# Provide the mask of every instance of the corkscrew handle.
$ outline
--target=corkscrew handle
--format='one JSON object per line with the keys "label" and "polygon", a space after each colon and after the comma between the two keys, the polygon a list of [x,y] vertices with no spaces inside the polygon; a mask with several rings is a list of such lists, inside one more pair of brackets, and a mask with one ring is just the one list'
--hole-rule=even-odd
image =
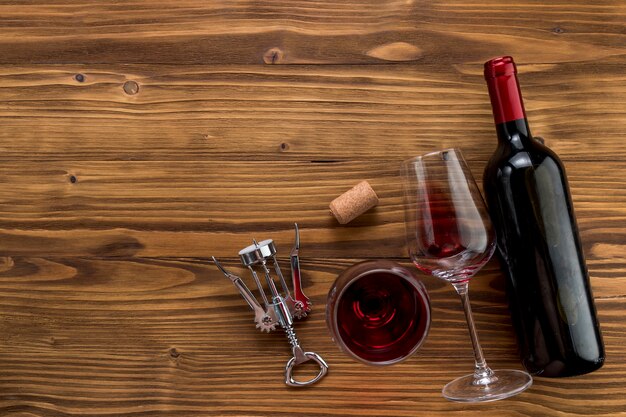
{"label": "corkscrew handle", "polygon": [[300,315],[304,316],[311,311],[311,303],[308,297],[304,293],[302,289],[299,256],[300,239],[298,226],[295,222],[295,242],[290,255],[290,261],[293,289],[293,297],[298,304],[298,308],[301,310]]}
{"label": "corkscrew handle", "polygon": [[238,290],[243,298],[254,312],[256,327],[261,329],[263,331],[271,331],[276,327],[277,319],[274,314],[274,311],[270,309],[267,310],[263,308],[249,289],[240,277],[226,270],[215,257],[212,257],[214,263],[217,267],[226,277],[230,279],[233,284]]}
{"label": "corkscrew handle", "polygon": [[222,273],[228,278],[229,278],[236,288],[237,288],[244,299],[250,307],[255,313],[259,312],[264,314],[265,311],[258,302],[247,286],[243,282],[241,278],[231,273],[224,268],[218,261],[215,257],[212,257],[213,262]]}

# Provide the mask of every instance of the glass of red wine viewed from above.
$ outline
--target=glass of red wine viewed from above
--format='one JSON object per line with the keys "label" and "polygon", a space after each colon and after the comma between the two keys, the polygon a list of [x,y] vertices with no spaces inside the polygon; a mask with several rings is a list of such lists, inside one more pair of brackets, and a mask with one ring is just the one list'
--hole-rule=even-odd
{"label": "glass of red wine viewed from above", "polygon": [[341,273],[329,291],[327,307],[327,322],[332,338],[343,351],[354,358],[369,365],[391,365],[407,358],[417,351],[427,336],[430,325],[430,305],[428,295],[424,286],[410,269],[389,260],[372,260],[354,264]]}
{"label": "glass of red wine viewed from above", "polygon": [[451,283],[461,298],[465,312],[475,356],[475,373],[455,379],[443,388],[443,396],[450,400],[468,402],[492,401],[513,396],[529,388],[533,380],[527,372],[515,370],[492,370],[487,366],[477,336],[468,296],[468,282],[489,260],[495,251],[495,235],[484,201],[459,149],[450,149],[414,158],[401,164],[405,193],[405,220],[407,235],[407,242],[410,258],[419,270]]}

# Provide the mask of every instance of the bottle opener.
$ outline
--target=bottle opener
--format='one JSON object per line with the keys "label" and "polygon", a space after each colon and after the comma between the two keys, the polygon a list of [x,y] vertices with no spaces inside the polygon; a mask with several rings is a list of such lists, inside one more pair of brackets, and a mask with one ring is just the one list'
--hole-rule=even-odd
{"label": "bottle opener", "polygon": [[[241,278],[225,269],[215,257],[211,257],[219,270],[233,283],[249,306],[254,311],[256,327],[265,332],[274,331],[278,324],[284,329],[292,349],[293,356],[287,363],[285,369],[285,382],[288,386],[301,387],[310,385],[318,381],[325,376],[328,370],[328,366],[321,356],[313,352],[305,352],[300,345],[293,326],[293,317],[304,318],[311,309],[309,300],[303,292],[301,286],[299,258],[299,249],[300,243],[298,227],[296,223],[296,236],[295,243],[290,256],[294,295],[295,299],[292,297],[276,258],[276,248],[272,239],[259,242],[253,239],[253,244],[239,251],[241,263],[249,269],[263,300],[265,308],[264,309]],[[311,361],[318,363],[319,371],[315,377],[307,381],[296,381],[293,376],[294,368],[299,365]],[[266,295],[258,271],[264,276],[270,296]],[[278,277],[277,282],[272,275],[270,266]]]}

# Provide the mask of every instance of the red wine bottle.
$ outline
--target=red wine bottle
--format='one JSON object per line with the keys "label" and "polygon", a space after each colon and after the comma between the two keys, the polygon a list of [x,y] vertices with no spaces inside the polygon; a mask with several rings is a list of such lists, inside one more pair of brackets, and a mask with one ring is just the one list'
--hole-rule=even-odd
{"label": "red wine bottle", "polygon": [[490,96],[499,143],[484,172],[484,187],[491,217],[497,233],[497,246],[507,283],[507,294],[524,366],[537,376],[555,377],[578,375],[594,371],[602,366],[605,358],[603,342],[596,313],[565,171],[562,163],[556,154],[531,136],[524,109],[515,65],[511,57],[506,56],[493,59],[485,63],[484,72]]}

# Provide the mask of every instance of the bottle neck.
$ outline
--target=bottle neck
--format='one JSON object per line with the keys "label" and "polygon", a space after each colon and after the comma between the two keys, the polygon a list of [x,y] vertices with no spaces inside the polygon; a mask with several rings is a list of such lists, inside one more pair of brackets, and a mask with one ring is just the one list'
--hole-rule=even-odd
{"label": "bottle neck", "polygon": [[497,124],[496,125],[496,130],[499,143],[508,144],[517,149],[523,149],[527,143],[531,143],[532,138],[526,118],[522,118]]}
{"label": "bottle neck", "polygon": [[515,64],[512,57],[507,56],[493,59],[485,63],[484,70],[485,79],[488,87],[493,113],[495,123],[499,141],[512,142],[522,146],[526,139],[531,138],[524,107]]}
{"label": "bottle neck", "polygon": [[526,118],[521,92],[516,74],[512,73],[488,78],[486,78],[491,102],[495,125],[503,123]]}

